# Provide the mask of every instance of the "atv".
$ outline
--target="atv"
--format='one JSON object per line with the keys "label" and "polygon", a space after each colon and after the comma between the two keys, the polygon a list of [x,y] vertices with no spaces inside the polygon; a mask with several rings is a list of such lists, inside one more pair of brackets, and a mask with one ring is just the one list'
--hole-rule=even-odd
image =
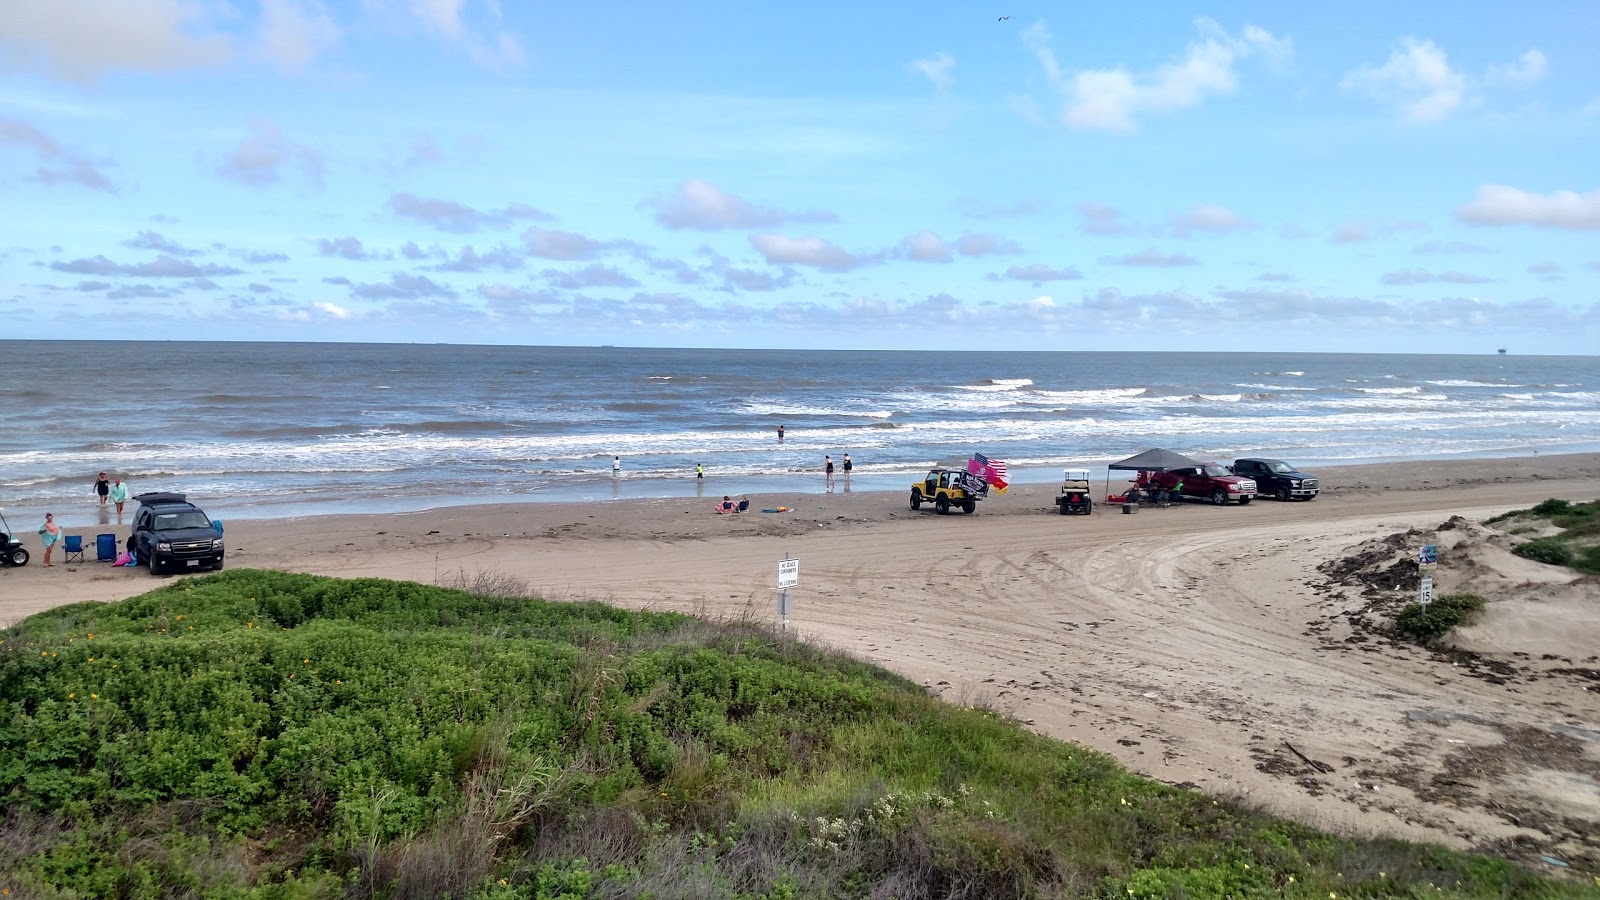
{"label": "atv", "polygon": [[30,559],[30,554],[19,539],[14,535],[4,517],[0,511],[0,566],[25,566]]}
{"label": "atv", "polygon": [[936,513],[943,515],[949,512],[950,506],[957,506],[967,513],[975,512],[976,502],[987,497],[989,485],[982,477],[962,471],[935,466],[922,480],[911,485],[909,505],[911,510],[918,510],[923,503],[932,503]]}

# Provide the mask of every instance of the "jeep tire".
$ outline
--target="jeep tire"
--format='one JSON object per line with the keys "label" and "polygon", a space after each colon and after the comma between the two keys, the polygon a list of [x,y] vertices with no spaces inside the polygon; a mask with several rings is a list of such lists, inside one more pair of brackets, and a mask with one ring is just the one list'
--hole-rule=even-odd
{"label": "jeep tire", "polygon": [[947,497],[938,497],[935,502],[935,512],[940,515],[946,515],[949,511],[950,503]]}
{"label": "jeep tire", "polygon": [[914,511],[919,510],[923,501],[922,496],[919,490],[913,488],[910,493],[909,505],[910,509]]}
{"label": "jeep tire", "polygon": [[962,509],[965,514],[971,514],[976,510],[976,505],[975,501],[969,499],[962,503]]}

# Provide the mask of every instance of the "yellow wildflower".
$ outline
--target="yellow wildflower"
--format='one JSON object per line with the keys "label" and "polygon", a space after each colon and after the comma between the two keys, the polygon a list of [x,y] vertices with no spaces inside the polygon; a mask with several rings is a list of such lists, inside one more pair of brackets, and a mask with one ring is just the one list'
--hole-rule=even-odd
{"label": "yellow wildflower", "polygon": [[91,693],[90,695],[91,699],[98,699],[98,694],[96,693]]}
{"label": "yellow wildflower", "polygon": [[69,693],[69,699],[75,699],[75,693]]}

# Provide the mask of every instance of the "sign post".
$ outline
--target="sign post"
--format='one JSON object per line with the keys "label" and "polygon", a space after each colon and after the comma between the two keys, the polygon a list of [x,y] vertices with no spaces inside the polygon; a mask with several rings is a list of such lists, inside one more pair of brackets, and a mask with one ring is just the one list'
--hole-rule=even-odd
{"label": "sign post", "polygon": [[1425,614],[1433,599],[1434,587],[1432,575],[1437,563],[1437,545],[1424,545],[1419,552],[1418,557],[1419,570],[1421,574],[1419,591],[1419,605]]}
{"label": "sign post", "polygon": [[790,606],[788,590],[798,585],[799,571],[799,559],[790,559],[786,553],[785,558],[779,562],[777,585],[779,589],[778,610],[782,631],[787,631]]}

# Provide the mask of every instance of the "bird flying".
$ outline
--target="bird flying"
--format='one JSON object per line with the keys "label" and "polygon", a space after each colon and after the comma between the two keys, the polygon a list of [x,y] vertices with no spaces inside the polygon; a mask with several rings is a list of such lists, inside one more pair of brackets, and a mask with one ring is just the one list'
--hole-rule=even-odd
{"label": "bird flying", "polygon": [[1009,16],[1003,16],[999,17],[997,21],[1004,21],[1009,20],[1013,17],[1008,15]]}

